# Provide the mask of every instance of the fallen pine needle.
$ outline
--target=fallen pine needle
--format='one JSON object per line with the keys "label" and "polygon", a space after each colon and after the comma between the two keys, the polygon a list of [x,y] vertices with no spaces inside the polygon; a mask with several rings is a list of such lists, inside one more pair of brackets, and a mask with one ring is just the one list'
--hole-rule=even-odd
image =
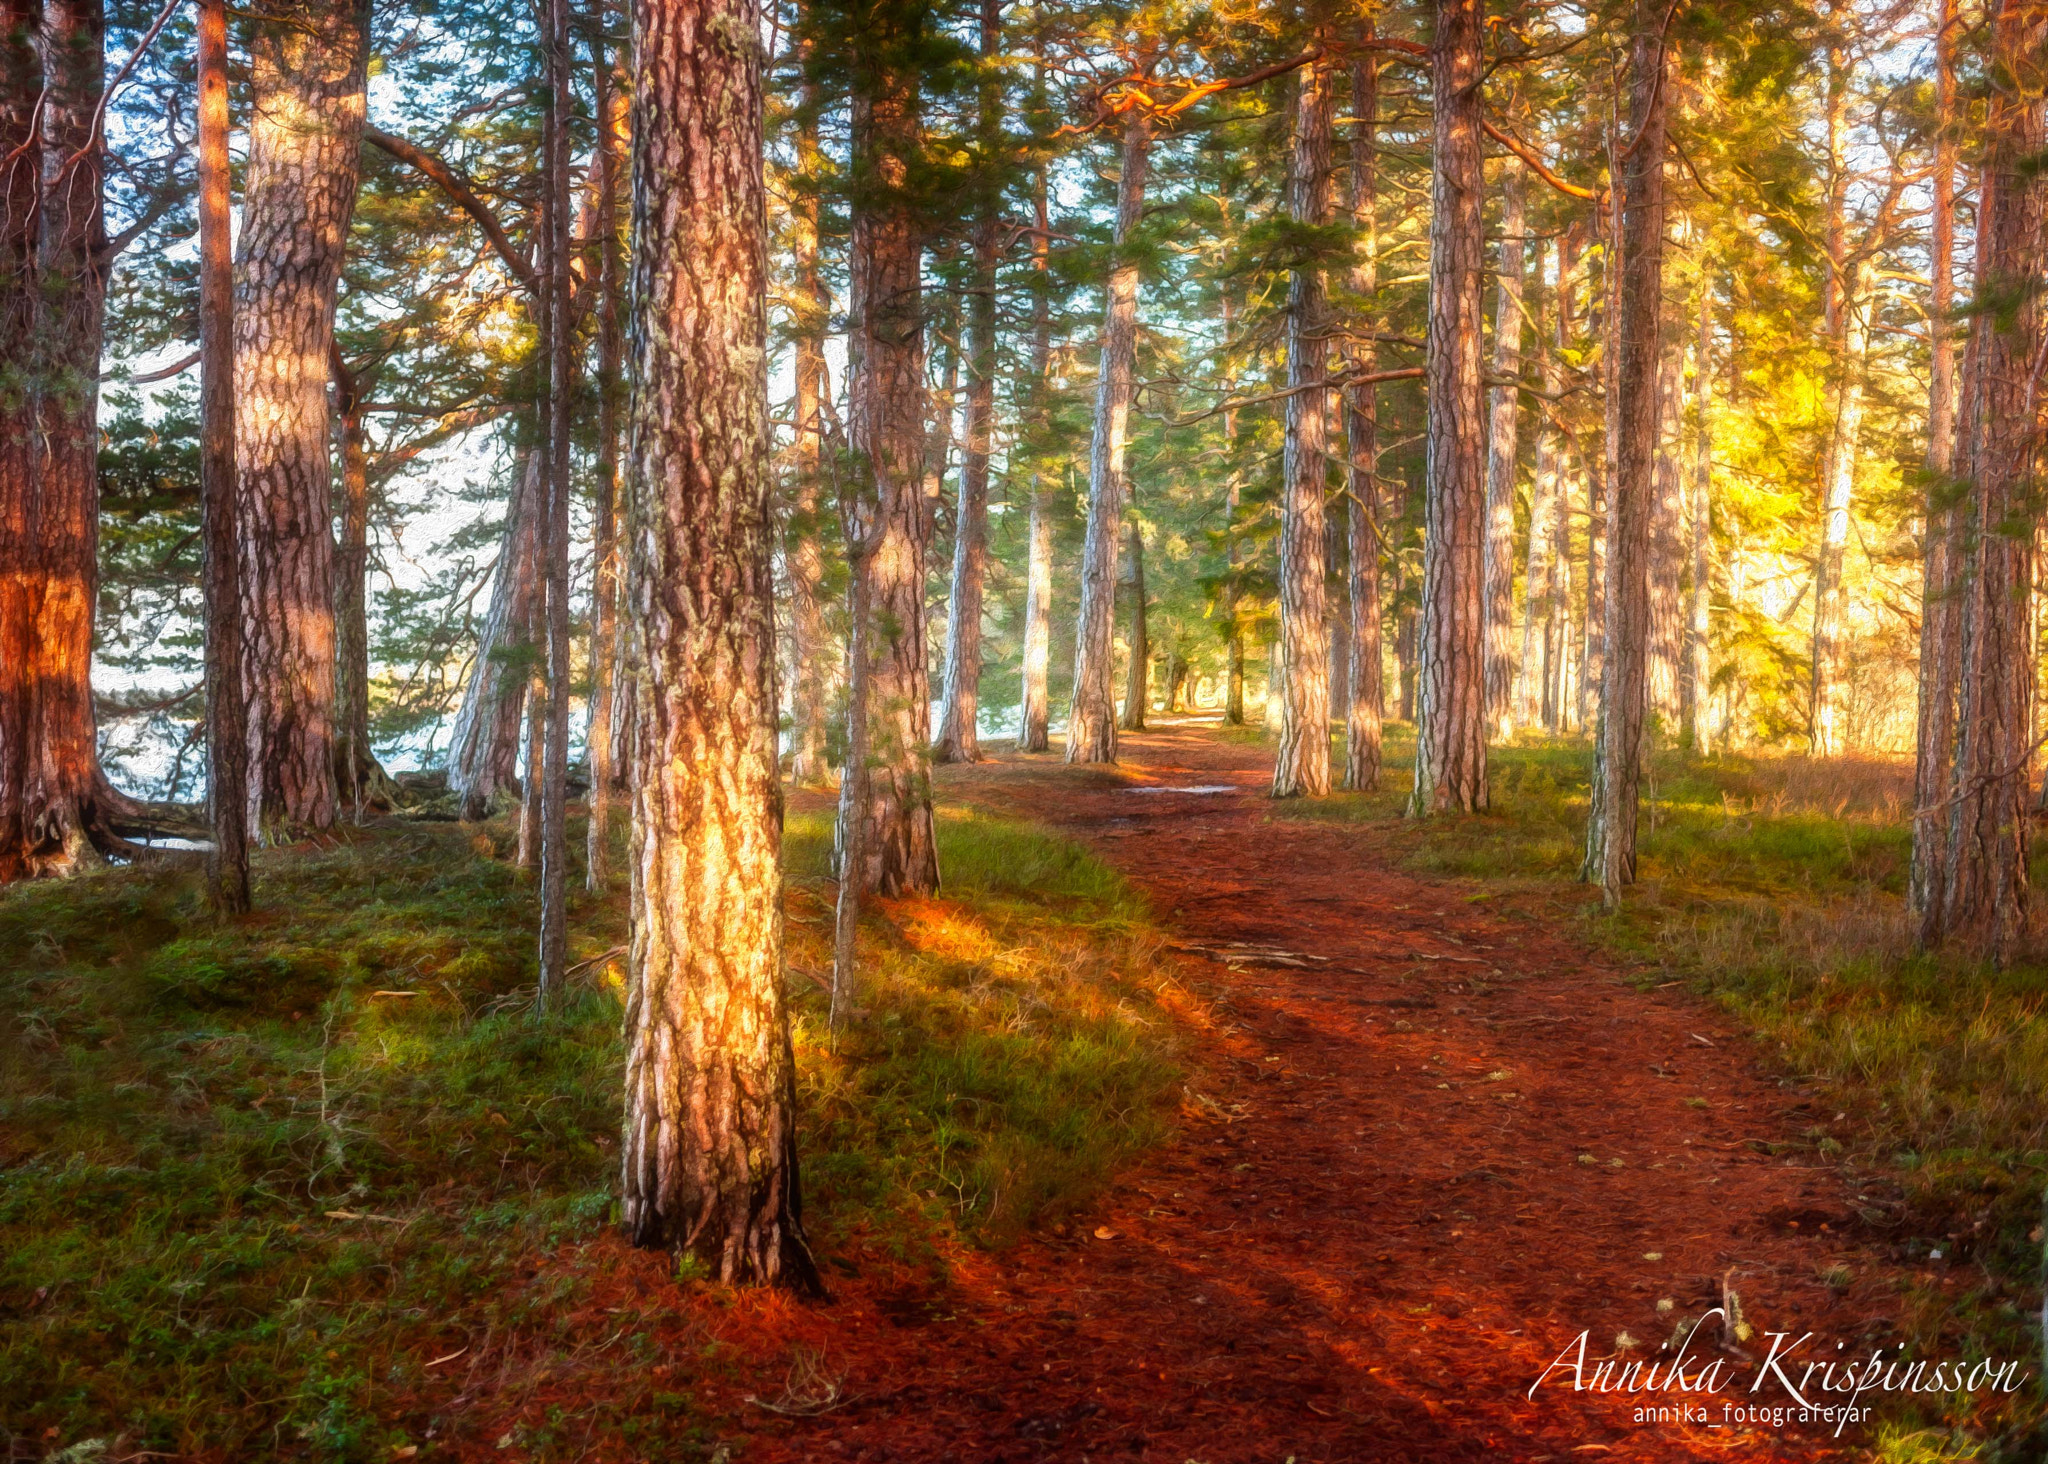
{"label": "fallen pine needle", "polygon": [[470,1349],[467,1345],[463,1348],[435,1359],[425,1364],[424,1368],[432,1368],[456,1359],[465,1354]]}
{"label": "fallen pine needle", "polygon": [[408,1222],[403,1219],[378,1214],[336,1209],[323,1212],[326,1218],[348,1221],[365,1221],[405,1226]]}

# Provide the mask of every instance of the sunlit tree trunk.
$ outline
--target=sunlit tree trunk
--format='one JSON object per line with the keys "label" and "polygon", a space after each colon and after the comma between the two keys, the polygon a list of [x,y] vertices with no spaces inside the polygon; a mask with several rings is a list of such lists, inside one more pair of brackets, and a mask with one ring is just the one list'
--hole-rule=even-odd
{"label": "sunlit tree trunk", "polygon": [[447,761],[450,788],[460,799],[463,818],[473,821],[487,817],[494,797],[519,785],[520,740],[532,647],[530,625],[537,580],[536,541],[543,488],[541,456],[527,447],[517,454],[490,600],[477,642],[476,655],[452,732]]}
{"label": "sunlit tree trunk", "polygon": [[1608,207],[1602,211],[1603,240],[1597,334],[1601,340],[1603,427],[1600,453],[1588,459],[1588,525],[1586,539],[1585,614],[1578,716],[1582,727],[1596,726],[1598,701],[1605,679],[1608,574],[1606,567],[1611,526],[1611,487],[1618,477],[1620,379],[1619,375],[1624,191],[1619,185],[1621,167],[1618,119],[1608,131],[1609,173],[1614,181]]}
{"label": "sunlit tree trunk", "polygon": [[[934,751],[939,761],[979,761],[977,725],[984,593],[988,555],[988,498],[997,362],[997,272],[1000,226],[993,197],[982,204],[972,238],[973,276],[966,312],[968,389],[941,701],[941,723]],[[983,152],[992,156],[1001,146],[1001,91],[996,69],[1002,41],[1001,0],[980,0],[980,49],[983,67],[977,129]]]}
{"label": "sunlit tree trunk", "polygon": [[865,808],[853,802],[848,780],[842,779],[839,847],[847,848],[846,827],[854,817],[865,819],[859,867],[841,870],[866,889],[891,894],[934,891],[939,883],[929,772],[930,720],[925,591],[926,561],[935,513],[926,482],[927,449],[921,241],[915,208],[906,194],[922,131],[916,76],[901,68],[896,53],[914,37],[884,35],[865,40],[850,59],[854,74],[853,143],[858,168],[869,180],[869,195],[854,211],[851,230],[848,353],[850,446],[879,513],[880,537],[870,568],[872,667],[869,714],[872,747]]}
{"label": "sunlit tree trunk", "polygon": [[1663,240],[1666,91],[1661,78],[1667,62],[1662,24],[1666,7],[1657,0],[1636,0],[1630,64],[1629,147],[1619,181],[1622,205],[1616,472],[1612,486],[1603,674],[1583,878],[1600,886],[1610,906],[1635,876],[1637,818],[1644,721],[1649,620],[1649,548],[1658,441],[1658,372]]}
{"label": "sunlit tree trunk", "polygon": [[[1344,787],[1361,791],[1377,789],[1381,770],[1383,686],[1379,557],[1377,388],[1369,383],[1350,386],[1345,394],[1349,646]],[[1355,301],[1369,300],[1377,293],[1377,63],[1368,52],[1353,57],[1350,70],[1352,120],[1346,206],[1362,237],[1347,287]],[[1377,323],[1376,311],[1361,322],[1367,331],[1351,349],[1352,366],[1363,376],[1376,369],[1378,349],[1369,332]]]}
{"label": "sunlit tree trunk", "polygon": [[694,1253],[722,1280],[821,1287],[801,1227],[793,1062],[783,992],[783,925],[764,302],[767,291],[758,19],[749,0],[641,0],[635,8],[634,300],[637,361],[630,443],[636,510],[629,522],[630,599],[642,623],[636,775],[621,1215],[633,1242]]}
{"label": "sunlit tree trunk", "polygon": [[1843,578],[1862,417],[1869,309],[1869,265],[1861,262],[1851,270],[1841,305],[1843,328],[1835,420],[1823,466],[1824,498],[1821,542],[1816,559],[1810,669],[1809,750],[1817,757],[1841,752],[1839,668],[1837,664],[1845,600]]}
{"label": "sunlit tree trunk", "polygon": [[245,684],[248,698],[252,826],[269,837],[330,827],[335,819],[333,553],[327,383],[336,293],[356,191],[364,116],[369,6],[366,0],[297,0],[285,9],[267,8],[251,42],[252,109],[239,244],[236,313],[239,481],[241,500]]}
{"label": "sunlit tree trunk", "polygon": [[[1116,760],[1113,624],[1117,550],[1126,493],[1125,466],[1129,413],[1134,389],[1139,271],[1137,259],[1125,255],[1116,260],[1107,285],[1098,387],[1091,442],[1088,520],[1083,549],[1073,692],[1067,726],[1065,760],[1073,764]],[[1126,113],[1117,196],[1115,239],[1120,249],[1129,245],[1142,215],[1153,123],[1140,105]]]}
{"label": "sunlit tree trunk", "polygon": [[1683,443],[1684,347],[1678,340],[1666,340],[1658,361],[1656,459],[1649,553],[1650,614],[1646,696],[1664,734],[1675,732],[1679,708],[1679,685],[1685,621],[1681,589],[1686,556],[1684,530],[1685,473],[1681,457]]}
{"label": "sunlit tree trunk", "polygon": [[1493,371],[1496,383],[1490,390],[1484,543],[1486,636],[1485,687],[1489,722],[1495,736],[1511,736],[1515,719],[1513,694],[1516,664],[1513,615],[1513,557],[1515,526],[1515,483],[1518,455],[1519,385],[1522,362],[1525,206],[1523,173],[1517,163],[1503,163],[1501,240],[1499,245]]}
{"label": "sunlit tree trunk", "polygon": [[1926,435],[1922,608],[1920,636],[1913,839],[1907,902],[1917,925],[1932,917],[1937,924],[1924,935],[1938,938],[1940,891],[1944,881],[1948,823],[1945,810],[1933,811],[1949,794],[1961,621],[1957,594],[1958,516],[1953,480],[1956,475],[1956,333],[1952,322],[1955,229],[1956,109],[1954,59],[1957,0],[1940,0],[1936,36],[1937,115],[1930,224],[1930,385]]}
{"label": "sunlit tree trunk", "polygon": [[2035,507],[2029,489],[2039,437],[2036,398],[2042,307],[2032,288],[2043,245],[2042,199],[2035,161],[2044,141],[2040,93],[2031,82],[2048,16],[2026,0],[2003,0],[1994,19],[1983,169],[1978,212],[1979,296],[2012,302],[2009,318],[1984,317],[1973,415],[1966,425],[1975,443],[1969,466],[1976,489],[1968,523],[1969,557],[1962,610],[1959,706],[1946,886],[1935,935],[1962,940],[2003,960],[2015,953],[2027,930],[2031,705],[2034,678],[2028,628]]}
{"label": "sunlit tree trunk", "polygon": [[[1042,469],[1034,468],[1031,479],[1022,664],[1020,751],[1039,752],[1049,750],[1049,676],[1053,524],[1052,481]],[[1041,422],[1050,396],[1051,332],[1047,190],[1046,170],[1042,164],[1037,173],[1034,194],[1037,230],[1033,242],[1034,275],[1031,397]]]}
{"label": "sunlit tree trunk", "polygon": [[1148,602],[1145,578],[1143,541],[1137,525],[1129,525],[1128,586],[1127,674],[1124,700],[1118,726],[1120,730],[1145,731],[1150,682],[1151,652],[1147,620]]}
{"label": "sunlit tree trunk", "polygon": [[125,847],[111,824],[123,804],[99,769],[91,685],[98,535],[98,378],[110,252],[103,216],[104,138],[98,127],[103,84],[104,17],[98,0],[51,0],[43,6],[41,64],[33,51],[37,20],[33,6],[0,8],[0,63],[8,72],[0,87],[0,250],[0,409],[0,630],[0,880],[76,872]]}
{"label": "sunlit tree trunk", "polygon": [[[1326,479],[1332,392],[1323,384],[1329,375],[1329,318],[1324,270],[1312,264],[1291,271],[1288,307],[1288,374],[1278,575],[1281,635],[1290,672],[1283,697],[1281,732],[1274,763],[1272,790],[1274,797],[1319,796],[1330,792],[1330,637],[1327,606]],[[1317,228],[1329,223],[1336,64],[1322,59],[1299,69],[1289,181],[1291,215],[1298,225]]]}
{"label": "sunlit tree trunk", "polygon": [[616,779],[614,718],[620,572],[618,534],[620,495],[619,453],[620,411],[624,403],[622,287],[623,263],[620,236],[621,171],[626,159],[627,96],[599,28],[593,46],[597,248],[597,436],[593,482],[592,603],[589,636],[590,699],[587,712],[586,745],[590,776],[586,846],[586,888],[602,892],[608,881],[613,792]]}
{"label": "sunlit tree trunk", "polygon": [[224,915],[244,913],[251,907],[247,835],[247,765],[240,644],[238,538],[236,525],[233,300],[227,34],[224,0],[199,0],[196,17],[198,218],[200,239],[201,439],[200,449],[206,666],[205,670],[209,811],[213,847],[207,861],[213,904]]}
{"label": "sunlit tree trunk", "polygon": [[[1515,722],[1533,726],[1540,718],[1546,668],[1544,625],[1549,603],[1549,581],[1554,550],[1552,543],[1553,501],[1562,491],[1557,432],[1548,410],[1541,414],[1538,427],[1524,573],[1524,595],[1519,656],[1515,670]],[[1544,285],[1544,252],[1539,243],[1536,256],[1536,303],[1530,314],[1544,394],[1555,402],[1559,376],[1545,330],[1547,309]]]}
{"label": "sunlit tree trunk", "polygon": [[1711,492],[1712,440],[1711,423],[1713,360],[1712,293],[1710,280],[1702,286],[1695,360],[1694,399],[1696,422],[1690,513],[1690,573],[1685,664],[1681,676],[1680,735],[1681,744],[1703,755],[1711,750],[1705,714],[1710,682],[1711,546],[1712,497]]}
{"label": "sunlit tree trunk", "polygon": [[1412,816],[1487,806],[1485,646],[1485,425],[1481,376],[1483,235],[1480,101],[1483,11],[1481,0],[1438,0],[1436,33],[1431,50],[1434,120],[1428,347],[1428,478],[1425,497],[1424,570],[1420,619],[1415,782],[1408,806]]}

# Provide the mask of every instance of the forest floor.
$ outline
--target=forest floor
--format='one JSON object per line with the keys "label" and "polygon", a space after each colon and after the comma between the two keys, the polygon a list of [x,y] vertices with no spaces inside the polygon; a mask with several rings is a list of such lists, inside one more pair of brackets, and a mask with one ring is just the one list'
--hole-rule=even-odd
{"label": "forest floor", "polygon": [[[261,858],[255,917],[211,924],[189,871],[133,870],[0,894],[0,1430],[9,1459],[613,1460],[1150,1461],[1154,1464],[1877,1458],[1888,1464],[2040,1458],[2030,1396],[1883,1400],[1866,1424],[1799,1421],[1776,1381],[1749,1391],[1776,1333],[1800,1339],[1799,1363],[1912,1345],[1918,1358],[2015,1358],[2027,1369],[2048,1045],[2041,969],[1987,972],[1904,956],[1889,906],[1904,852],[1894,769],[1663,758],[1653,767],[1641,883],[1618,919],[1572,882],[1585,751],[1554,741],[1498,749],[1494,814],[1403,821],[1397,731],[1384,792],[1280,804],[1265,797],[1271,751],[1255,731],[1173,719],[1126,739],[1113,769],[1010,754],[938,772],[942,897],[878,902],[862,932],[865,1022],[835,1041],[821,1023],[830,921],[828,797],[795,794],[788,819],[789,935],[810,1226],[834,1294],[829,1304],[709,1285],[693,1267],[621,1243],[612,1216],[624,886],[574,900],[576,982],[552,1018],[530,1017],[531,888],[507,860],[510,829],[392,820]],[[1708,1396],[1574,1390],[1570,1364],[1583,1333],[1585,1368],[1662,1360],[1690,1333],[1688,1377],[1720,1359],[1722,1387]]]}

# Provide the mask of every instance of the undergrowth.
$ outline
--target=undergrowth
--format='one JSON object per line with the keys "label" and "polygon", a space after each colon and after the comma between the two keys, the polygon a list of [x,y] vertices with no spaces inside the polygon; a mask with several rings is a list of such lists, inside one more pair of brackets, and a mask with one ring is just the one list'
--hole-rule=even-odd
{"label": "undergrowth", "polygon": [[[133,870],[0,892],[0,948],[11,956],[0,992],[0,1420],[12,1458],[287,1457],[345,1460],[425,1456],[472,1426],[442,1387],[444,1353],[539,1350],[597,1367],[643,1343],[585,1304],[615,1217],[624,893],[573,899],[572,989],[546,1020],[532,1015],[533,894],[505,859],[506,831],[395,822],[345,833],[330,848],[272,851],[258,857],[255,916],[223,927],[205,915],[190,873]],[[790,946],[808,1223],[828,1262],[866,1245],[930,1259],[950,1243],[994,1244],[1083,1201],[1123,1157],[1162,1133],[1174,1048],[1144,909],[1114,875],[1071,845],[1018,822],[947,812],[939,825],[948,896],[878,908],[862,934],[868,1019],[835,1045],[826,1041],[818,974],[829,942],[823,818],[791,818]],[[561,1420],[518,1435],[522,1458],[575,1458],[594,1426],[680,1459],[713,1454],[687,1381],[617,1390],[606,1419]]]}

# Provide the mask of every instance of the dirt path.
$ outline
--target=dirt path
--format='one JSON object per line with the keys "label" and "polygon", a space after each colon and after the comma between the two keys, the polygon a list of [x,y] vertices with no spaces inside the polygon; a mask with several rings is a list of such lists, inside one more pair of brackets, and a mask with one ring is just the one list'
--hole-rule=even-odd
{"label": "dirt path", "polygon": [[[1530,1385],[1585,1329],[1589,1364],[1630,1334],[1650,1359],[1679,1319],[1714,1307],[1728,1278],[1764,1352],[1777,1329],[1868,1347],[1894,1296],[1891,1264],[1853,1233],[1854,1189],[1811,1157],[1769,1157],[1755,1146],[1832,1120],[1762,1074],[1747,1043],[1709,1008],[1677,991],[1641,994],[1558,932],[1479,910],[1446,885],[1375,867],[1358,831],[1268,817],[1266,753],[1185,725],[1126,741],[1125,769],[1154,786],[1229,785],[1231,793],[1135,792],[1017,760],[972,775],[974,797],[1015,805],[1079,834],[1145,888],[1191,947],[1266,946],[1323,958],[1300,968],[1241,960],[1217,972],[1229,1033],[1194,1084],[1218,1113],[1139,1165],[1071,1237],[1037,1237],[996,1258],[969,1258],[946,1293],[908,1296],[853,1285],[808,1323],[856,1400],[816,1420],[771,1420],[752,1437],[748,1459],[1271,1461],[1767,1460],[1837,1457],[1828,1428],[1729,1425],[1721,1401],[1747,1401],[1754,1361],[1710,1405],[1705,1424],[1636,1421],[1643,1397],[1575,1393],[1562,1375],[1529,1400]],[[1840,1263],[1854,1279],[1832,1291],[1821,1274]],[[1720,1357],[1710,1326],[1693,1355]]]}

